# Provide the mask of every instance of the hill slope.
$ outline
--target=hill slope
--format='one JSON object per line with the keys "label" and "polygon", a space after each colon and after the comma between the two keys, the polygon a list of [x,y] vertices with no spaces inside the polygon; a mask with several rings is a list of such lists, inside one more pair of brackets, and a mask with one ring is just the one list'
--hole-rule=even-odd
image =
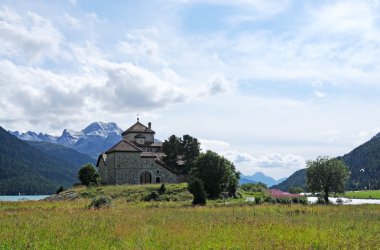
{"label": "hill slope", "polygon": [[4,129],[0,127],[0,195],[29,194],[49,194],[54,193],[59,186],[69,186],[76,182],[77,182],[77,173],[80,166],[74,166],[66,162],[63,162],[46,155],[41,151],[23,141],[18,139],[5,131]]}
{"label": "hill slope", "polygon": [[294,173],[285,180],[278,184],[271,187],[271,188],[276,189],[278,189],[284,191],[288,191],[290,187],[301,187],[305,189],[306,175],[306,169],[303,169],[299,170]]}
{"label": "hill slope", "polygon": [[[350,178],[347,184],[348,190],[376,189],[380,189],[380,133],[373,137],[372,139],[356,148],[349,153],[341,157],[337,157],[340,159],[348,166],[351,172]],[[303,169],[296,172],[287,179],[281,183],[272,187],[282,190],[287,191],[289,187],[296,186],[301,187],[305,186],[306,169]]]}
{"label": "hill slope", "polygon": [[85,154],[79,152],[71,148],[61,145],[47,142],[27,141],[26,141],[28,144],[36,148],[41,151],[46,155],[57,160],[68,163],[79,168],[81,166],[82,166],[87,163],[92,163],[94,166],[96,163],[96,159],[89,156]]}

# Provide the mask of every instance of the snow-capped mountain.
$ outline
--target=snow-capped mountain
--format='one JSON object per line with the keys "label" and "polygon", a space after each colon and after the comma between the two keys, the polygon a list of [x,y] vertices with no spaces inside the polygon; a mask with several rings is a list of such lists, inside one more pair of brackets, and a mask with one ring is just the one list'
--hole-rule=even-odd
{"label": "snow-capped mountain", "polygon": [[10,133],[23,140],[34,141],[41,141],[54,143],[64,145],[75,149],[80,152],[84,153],[93,157],[96,158],[98,157],[100,153],[106,150],[116,143],[122,138],[120,134],[124,131],[116,125],[118,124],[112,122],[108,123],[100,122],[94,122],[81,131],[75,131],[67,129],[64,129],[61,136],[52,136],[47,134],[37,133],[30,131],[25,133],[21,133],[17,131],[13,132],[10,131]]}

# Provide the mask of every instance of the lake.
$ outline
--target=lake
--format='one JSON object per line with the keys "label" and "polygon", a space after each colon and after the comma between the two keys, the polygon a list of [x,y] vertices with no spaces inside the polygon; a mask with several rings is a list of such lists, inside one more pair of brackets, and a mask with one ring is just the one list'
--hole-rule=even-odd
{"label": "lake", "polygon": [[[353,205],[370,204],[380,204],[380,199],[354,199],[344,198],[340,198],[342,200],[342,204],[345,205]],[[309,203],[316,203],[317,201],[317,197],[307,197]],[[335,201],[339,198],[331,198],[329,196],[329,201],[334,204],[338,203]]]}
{"label": "lake", "polygon": [[11,202],[17,201],[21,201],[36,200],[40,200],[45,198],[51,195],[19,195],[17,196],[0,196],[0,201],[13,201]]}

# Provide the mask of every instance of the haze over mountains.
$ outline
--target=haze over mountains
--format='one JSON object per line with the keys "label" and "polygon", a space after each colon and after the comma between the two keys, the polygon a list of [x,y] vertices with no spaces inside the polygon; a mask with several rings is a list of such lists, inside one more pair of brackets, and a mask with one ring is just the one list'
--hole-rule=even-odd
{"label": "haze over mountains", "polygon": [[286,179],[286,177],[282,178],[281,178],[277,180],[269,176],[268,176],[261,172],[258,172],[253,175],[241,175],[240,182],[240,184],[249,183],[256,183],[260,182],[265,184],[269,187],[280,183]]}
{"label": "haze over mountains", "polygon": [[81,131],[76,131],[72,130],[64,129],[61,136],[54,136],[46,134],[41,133],[37,133],[30,131],[23,133],[18,132],[20,131],[8,131],[17,137],[22,140],[30,141],[43,142],[47,142],[64,145],[64,146],[72,148],[80,152],[88,155],[96,159],[100,153],[104,151],[120,141],[123,130],[116,125],[116,123],[110,122],[111,123],[98,122],[94,122],[89,125]]}

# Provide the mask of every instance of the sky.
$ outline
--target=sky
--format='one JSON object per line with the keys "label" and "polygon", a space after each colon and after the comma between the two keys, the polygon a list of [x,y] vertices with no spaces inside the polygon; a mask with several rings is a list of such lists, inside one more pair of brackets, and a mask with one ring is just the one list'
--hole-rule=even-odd
{"label": "sky", "polygon": [[146,124],[150,121],[158,139],[165,140],[172,134],[179,136],[189,134],[201,140],[203,150],[209,149],[217,152],[234,162],[238,170],[247,175],[260,171],[275,178],[286,177],[305,166],[305,161],[324,155],[333,157],[345,154],[380,132],[380,0],[349,1],[253,0],[188,0],[110,1],[88,0],[34,1],[0,0],[0,125],[8,130],[33,131],[58,135],[65,129],[81,130],[94,121],[115,122],[124,130],[135,122],[138,113],[141,122]]}

